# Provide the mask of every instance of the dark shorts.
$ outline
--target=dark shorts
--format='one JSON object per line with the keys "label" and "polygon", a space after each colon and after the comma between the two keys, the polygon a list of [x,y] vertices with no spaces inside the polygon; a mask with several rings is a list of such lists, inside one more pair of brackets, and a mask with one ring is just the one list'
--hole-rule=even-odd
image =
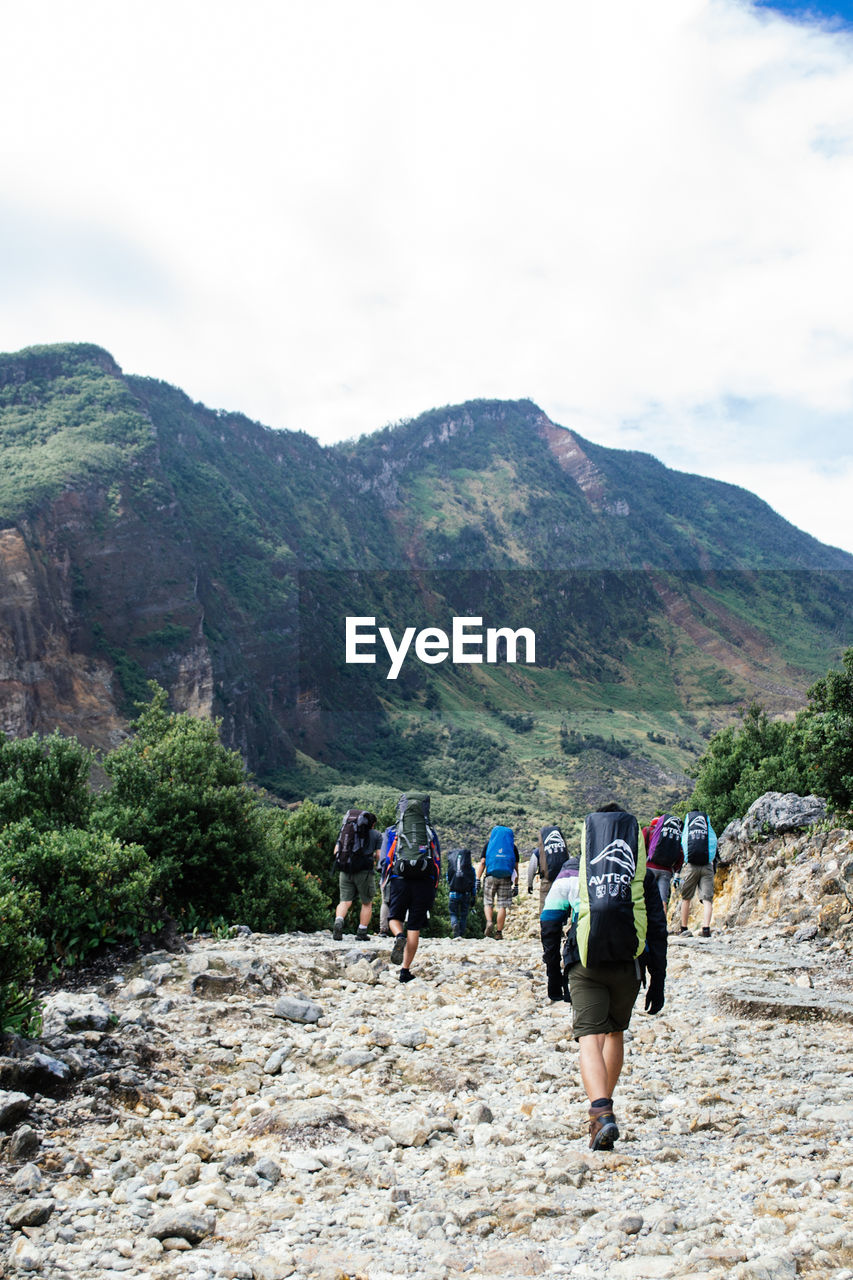
{"label": "dark shorts", "polygon": [[352,902],[358,897],[361,903],[365,905],[371,904],[374,896],[374,872],[372,867],[366,870],[348,873],[340,871],[339,878],[340,902]]}
{"label": "dark shorts", "polygon": [[389,911],[389,919],[407,923],[408,930],[419,931],[427,924],[429,914],[434,902],[436,890],[432,880],[406,880],[396,876],[390,878]]}
{"label": "dark shorts", "polygon": [[589,969],[579,963],[569,969],[569,981],[573,1015],[573,1035],[575,1039],[592,1034],[606,1034],[623,1031],[628,1028],[632,1012],[641,984],[636,963],[632,961],[626,964],[610,964]]}

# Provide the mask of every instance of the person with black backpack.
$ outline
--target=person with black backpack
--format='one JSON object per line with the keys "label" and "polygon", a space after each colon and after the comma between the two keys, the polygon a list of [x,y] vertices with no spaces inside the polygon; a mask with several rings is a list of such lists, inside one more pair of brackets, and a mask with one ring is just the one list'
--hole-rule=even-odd
{"label": "person with black backpack", "polygon": [[335,863],[339,871],[339,888],[340,900],[335,913],[333,936],[335,941],[342,941],[346,915],[357,895],[360,901],[360,914],[356,937],[360,941],[366,940],[372,915],[372,906],[375,889],[374,872],[382,838],[376,827],[377,816],[369,811],[352,808],[346,813],[334,850]]}
{"label": "person with black backpack", "polygon": [[391,954],[391,964],[400,964],[399,981],[404,984],[412,980],[411,965],[418,948],[421,931],[428,921],[434,902],[440,876],[440,848],[438,838],[430,823],[430,796],[423,793],[404,793],[398,801],[393,841],[389,849],[389,928],[395,939]]}
{"label": "person with black backpack", "polygon": [[528,893],[532,893],[534,880],[537,874],[540,880],[540,913],[544,908],[545,902],[551,886],[568,858],[569,853],[566,841],[559,827],[553,824],[541,827],[538,843],[530,852],[530,859],[528,869]]}
{"label": "person with black backpack", "polygon": [[564,955],[573,1014],[573,1037],[578,1041],[581,1078],[589,1103],[589,1145],[592,1150],[610,1150],[619,1136],[612,1098],[623,1066],[624,1038],[646,971],[650,979],[644,1007],[649,1014],[658,1014],[664,1003],[667,945],[666,919],[654,877],[647,871],[637,818],[610,802],[585,818],[577,876],[560,873],[552,889],[555,913],[571,919]]}
{"label": "person with black backpack", "polygon": [[688,924],[692,899],[697,893],[703,909],[701,937],[710,937],[713,905],[717,839],[708,814],[700,811],[691,811],[686,814],[683,825],[682,847],[686,863],[681,885],[681,934],[689,934]]}
{"label": "person with black backpack", "polygon": [[466,930],[469,911],[476,897],[477,881],[471,857],[471,851],[467,848],[459,848],[448,851],[446,875],[449,892],[449,913],[454,939],[464,936]]}
{"label": "person with black backpack", "polygon": [[673,876],[677,875],[683,865],[684,859],[682,844],[683,826],[682,821],[677,815],[666,813],[655,818],[648,828],[644,828],[644,837],[647,830],[647,867],[654,875],[665,911],[668,906]]}

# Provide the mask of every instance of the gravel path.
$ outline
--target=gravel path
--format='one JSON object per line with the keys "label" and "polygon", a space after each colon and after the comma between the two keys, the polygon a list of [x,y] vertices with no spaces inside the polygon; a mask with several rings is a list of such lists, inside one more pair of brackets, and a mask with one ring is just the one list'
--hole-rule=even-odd
{"label": "gravel path", "polygon": [[387,940],[333,943],[328,933],[195,941],[184,955],[156,953],[94,991],[54,995],[40,1045],[11,1044],[1,1062],[3,1273],[133,1280],[240,1278],[247,1280],[502,1276],[784,1278],[798,1275],[853,1280],[853,967],[846,952],[820,941],[795,943],[779,932],[740,928],[705,939],[671,939],[667,1004],[657,1019],[636,1012],[616,1102],[622,1137],[612,1154],[590,1154],[569,1006],[547,1004],[538,945],[534,939],[423,941],[409,986],[397,983]]}

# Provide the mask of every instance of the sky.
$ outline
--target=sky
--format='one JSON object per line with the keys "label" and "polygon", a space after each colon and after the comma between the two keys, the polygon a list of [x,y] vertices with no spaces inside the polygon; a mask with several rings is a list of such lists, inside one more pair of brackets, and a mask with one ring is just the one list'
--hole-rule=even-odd
{"label": "sky", "polygon": [[741,484],[822,541],[853,549],[853,4],[773,4],[742,0],[612,0],[600,6],[569,0],[201,0],[33,0],[4,7],[0,148],[0,351],[53,342],[94,342],[108,349],[126,372],[165,379],[211,407],[239,411],[272,427],[305,430],[326,444],[471,398],[531,398],[555,421],[600,444],[651,452],[669,466]]}

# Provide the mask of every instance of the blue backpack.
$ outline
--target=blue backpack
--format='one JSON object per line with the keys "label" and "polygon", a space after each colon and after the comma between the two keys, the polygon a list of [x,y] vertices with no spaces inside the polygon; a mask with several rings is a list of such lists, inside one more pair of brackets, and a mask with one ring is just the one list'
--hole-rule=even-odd
{"label": "blue backpack", "polygon": [[511,877],[516,865],[513,829],[505,826],[496,826],[491,831],[487,845],[485,857],[485,874],[496,879],[506,879]]}

